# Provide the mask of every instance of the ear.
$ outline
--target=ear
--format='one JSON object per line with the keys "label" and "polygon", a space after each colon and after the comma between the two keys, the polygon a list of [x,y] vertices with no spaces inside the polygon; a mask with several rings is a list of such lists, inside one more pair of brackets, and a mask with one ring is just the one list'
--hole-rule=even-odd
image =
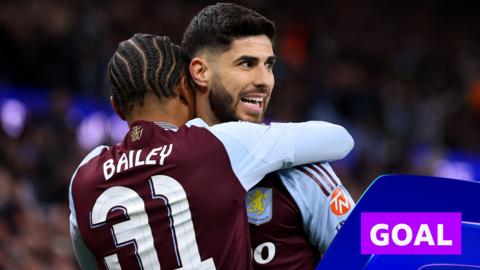
{"label": "ear", "polygon": [[177,93],[181,102],[187,106],[189,106],[191,102],[192,104],[193,102],[193,91],[190,87],[187,77],[182,75],[180,78],[177,88]]}
{"label": "ear", "polygon": [[119,106],[113,97],[114,96],[110,96],[110,102],[112,107],[115,112],[122,120],[126,121],[125,115],[123,113],[119,108]]}
{"label": "ear", "polygon": [[195,115],[195,98],[194,89],[191,89],[190,82],[189,82],[187,77],[185,76],[181,76],[179,83],[177,87],[177,92],[179,100],[189,109],[189,119],[193,119]]}
{"label": "ear", "polygon": [[208,64],[204,58],[198,57],[194,57],[191,61],[189,65],[189,71],[192,78],[195,83],[195,84],[199,86],[197,90],[201,91],[205,91],[207,87],[209,76],[209,72],[210,72]]}

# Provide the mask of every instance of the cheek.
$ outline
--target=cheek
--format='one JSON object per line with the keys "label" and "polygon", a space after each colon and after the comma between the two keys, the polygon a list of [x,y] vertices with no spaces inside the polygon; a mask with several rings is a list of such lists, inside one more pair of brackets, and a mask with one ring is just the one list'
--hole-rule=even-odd
{"label": "cheek", "polygon": [[243,89],[247,88],[250,82],[248,79],[248,77],[243,74],[238,74],[232,73],[225,79],[224,84],[224,85],[228,92],[236,98],[240,93]]}

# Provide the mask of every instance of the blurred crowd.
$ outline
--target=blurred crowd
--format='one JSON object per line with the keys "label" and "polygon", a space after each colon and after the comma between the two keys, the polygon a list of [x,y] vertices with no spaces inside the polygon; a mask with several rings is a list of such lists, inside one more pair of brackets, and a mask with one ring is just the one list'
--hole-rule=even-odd
{"label": "blurred crowd", "polygon": [[[453,1],[297,1],[247,0],[239,3],[256,10],[274,21],[277,27],[275,49],[278,59],[275,69],[276,84],[268,115],[268,121],[302,121],[310,119],[326,120],[344,125],[352,134],[356,142],[355,150],[344,160],[331,164],[356,200],[371,181],[381,174],[396,173],[435,174],[435,166],[450,149],[480,154],[480,73],[479,20],[474,3],[457,3]],[[68,185],[75,168],[87,151],[77,144],[75,127],[65,121],[66,112],[74,98],[81,96],[106,102],[110,91],[106,73],[106,64],[119,42],[139,32],[167,35],[180,44],[183,31],[193,15],[209,3],[205,1],[145,0],[140,1],[120,0],[46,0],[40,1],[6,0],[0,3],[0,86],[24,86],[34,88],[48,96],[48,111],[27,115],[27,124],[21,134],[12,138],[0,128],[0,269],[77,269],[72,253],[68,230]]]}

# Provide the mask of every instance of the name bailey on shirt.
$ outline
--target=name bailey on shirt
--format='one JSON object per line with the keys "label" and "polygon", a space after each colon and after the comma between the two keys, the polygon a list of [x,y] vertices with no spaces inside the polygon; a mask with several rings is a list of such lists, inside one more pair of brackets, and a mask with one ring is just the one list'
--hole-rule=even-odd
{"label": "name bailey on shirt", "polygon": [[136,150],[131,150],[127,153],[123,153],[116,163],[114,159],[109,159],[103,163],[103,171],[105,178],[105,180],[109,180],[116,173],[122,172],[134,167],[148,165],[164,165],[165,159],[167,157],[172,153],[173,144],[169,144],[156,148],[152,149],[145,157],[146,158],[142,159],[142,149]]}

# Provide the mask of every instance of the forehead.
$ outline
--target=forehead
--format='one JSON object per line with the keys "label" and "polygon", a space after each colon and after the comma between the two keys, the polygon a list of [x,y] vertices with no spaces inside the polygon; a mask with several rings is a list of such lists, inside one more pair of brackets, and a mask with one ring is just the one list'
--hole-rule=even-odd
{"label": "forehead", "polygon": [[273,51],[272,44],[269,38],[265,35],[260,35],[256,36],[251,36],[243,38],[234,39],[230,47],[231,48],[222,54],[226,58],[236,58],[245,55],[261,58],[265,58],[273,56]]}

